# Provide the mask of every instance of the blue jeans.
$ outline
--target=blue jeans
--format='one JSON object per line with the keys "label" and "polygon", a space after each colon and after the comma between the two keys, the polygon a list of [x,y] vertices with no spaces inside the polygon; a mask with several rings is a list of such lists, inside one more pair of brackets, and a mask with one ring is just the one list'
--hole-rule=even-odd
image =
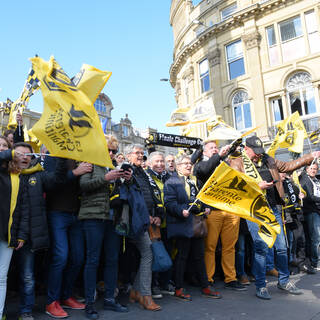
{"label": "blue jeans", "polygon": [[236,268],[237,276],[242,276],[246,275],[245,268],[245,234],[244,234],[240,232],[238,238],[238,240],[236,244]]}
{"label": "blue jeans", "polygon": [[268,248],[268,252],[266,258],[266,270],[269,271],[275,268],[274,263],[274,247],[270,248]]}
{"label": "blue jeans", "polygon": [[20,291],[20,314],[27,313],[31,313],[34,306],[35,300],[35,293],[34,288],[35,290],[34,267],[34,253],[30,249],[29,245],[25,245],[17,252],[18,256],[19,269]]}
{"label": "blue jeans", "polygon": [[[268,252],[268,247],[266,243],[262,240],[258,234],[259,229],[258,224],[251,221],[247,220],[247,224],[253,240],[254,254],[254,266],[256,282],[256,288],[266,287],[266,259]],[[277,220],[281,227],[281,233],[277,235],[276,240],[274,244],[276,257],[276,266],[279,273],[278,282],[282,285],[287,283],[289,279],[288,259],[287,252],[287,248],[283,228],[281,214],[275,206],[272,209]]]}
{"label": "blue jeans", "polygon": [[51,261],[48,274],[48,294],[47,303],[50,304],[55,301],[60,300],[65,300],[71,297],[74,283],[79,273],[84,261],[84,239],[80,221],[77,219],[77,215],[72,213],[53,211],[48,214],[49,229],[51,236]]}
{"label": "blue jeans", "polygon": [[86,242],[86,261],[84,271],[85,299],[87,303],[93,303],[95,293],[97,269],[99,265],[102,244],[104,247],[104,268],[105,296],[106,299],[113,298],[117,284],[118,274],[118,261],[120,246],[120,236],[115,232],[114,228],[113,221],[109,220],[91,219],[83,220],[82,225]]}
{"label": "blue jeans", "polygon": [[319,250],[320,240],[320,214],[316,212],[312,212],[310,213],[309,213],[304,216],[306,221],[310,239],[311,243],[310,251],[311,255],[310,259],[313,267],[319,267],[320,265],[320,254]]}
{"label": "blue jeans", "polygon": [[0,319],[2,319],[3,312],[6,295],[7,281],[7,276],[12,256],[13,250],[12,248],[8,248],[8,243],[4,241],[0,240]]}

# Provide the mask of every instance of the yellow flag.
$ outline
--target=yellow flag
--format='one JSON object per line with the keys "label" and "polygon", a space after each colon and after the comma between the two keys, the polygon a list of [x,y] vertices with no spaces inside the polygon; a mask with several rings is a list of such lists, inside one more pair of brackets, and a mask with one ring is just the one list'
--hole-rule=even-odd
{"label": "yellow flag", "polygon": [[302,192],[304,195],[305,196],[307,195],[305,190],[302,187],[300,183],[297,171],[294,171],[292,174],[292,178],[294,183],[299,187],[299,192]]}
{"label": "yellow flag", "polygon": [[16,118],[18,111],[21,115],[27,105],[30,98],[39,87],[39,80],[36,75],[33,69],[31,69],[29,73],[25,84],[21,94],[19,98],[13,103],[11,105],[9,119],[8,124],[8,128],[15,128],[17,125]]}
{"label": "yellow flag", "polygon": [[190,122],[189,115],[188,113],[190,109],[188,108],[179,108],[175,110],[174,110],[171,115],[170,122],[166,123],[167,128],[168,127],[179,126],[184,126],[189,124]]}
{"label": "yellow flag", "polygon": [[72,81],[76,87],[86,95],[90,100],[93,104],[95,102],[99,94],[104,87],[107,81],[108,81],[112,74],[112,72],[102,71],[92,66],[85,64],[83,64],[80,71],[72,78]]}
{"label": "yellow flag", "polygon": [[236,215],[248,220],[255,222],[259,225],[259,236],[265,241],[269,247],[273,246],[277,234],[281,232],[280,226],[276,220],[274,215],[270,209],[266,200],[260,188],[254,179],[230,167],[226,163],[222,162],[216,169],[196,197],[202,202],[219,209]]}
{"label": "yellow flag", "polygon": [[[102,87],[95,88],[97,81],[96,77],[92,82],[92,88],[90,84],[90,78],[86,79],[84,87],[87,94],[80,90],[66,74],[52,56],[48,63],[41,58],[37,57],[31,59],[33,66],[38,78],[41,80],[41,89],[44,100],[44,108],[43,113],[39,121],[33,126],[32,131],[37,138],[46,146],[52,155],[82,161],[88,162],[102,166],[113,168],[109,154],[106,141],[100,123],[99,118],[91,100],[98,96]],[[111,75],[109,72],[101,72],[102,82]],[[86,95],[89,94],[90,98]]]}
{"label": "yellow flag", "polygon": [[275,153],[278,148],[288,148],[289,151],[297,153],[302,153],[303,151],[304,139],[308,137],[306,130],[298,112],[298,110],[292,114],[286,119],[280,122],[277,126],[278,131],[276,137],[267,152],[270,156],[274,157]]}

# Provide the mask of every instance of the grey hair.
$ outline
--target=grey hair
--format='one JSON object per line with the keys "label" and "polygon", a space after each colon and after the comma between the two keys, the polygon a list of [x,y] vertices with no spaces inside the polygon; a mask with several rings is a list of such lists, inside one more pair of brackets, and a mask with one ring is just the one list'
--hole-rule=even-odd
{"label": "grey hair", "polygon": [[149,161],[152,162],[153,157],[158,156],[162,156],[164,160],[164,158],[165,158],[163,153],[159,151],[155,151],[151,153],[148,158]]}
{"label": "grey hair", "polygon": [[140,149],[144,150],[144,147],[140,144],[131,144],[127,146],[126,146],[124,150],[124,154],[127,155],[132,153],[134,149]]}
{"label": "grey hair", "polygon": [[175,164],[179,164],[185,159],[191,160],[191,157],[185,154],[183,154],[177,157],[175,162],[177,163]]}

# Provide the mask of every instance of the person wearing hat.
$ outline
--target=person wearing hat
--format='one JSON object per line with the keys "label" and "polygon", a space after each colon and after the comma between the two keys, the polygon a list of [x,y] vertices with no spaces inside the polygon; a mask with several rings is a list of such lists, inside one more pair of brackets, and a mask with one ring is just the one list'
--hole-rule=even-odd
{"label": "person wearing hat", "polygon": [[[239,283],[236,278],[235,257],[235,248],[238,238],[240,218],[227,212],[215,209],[213,209],[207,219],[208,236],[205,239],[205,260],[207,275],[209,282],[213,282],[216,264],[215,259],[216,248],[220,237],[222,246],[221,263],[225,278],[224,280],[226,289],[230,289],[238,291],[242,291],[247,290],[246,287]],[[199,159],[194,166],[194,174],[200,182],[199,187],[202,187],[210,177],[211,175],[227,155],[230,149],[229,145],[222,147],[219,151],[216,141],[209,140],[204,142],[202,159]]]}
{"label": "person wearing hat", "polygon": [[[280,178],[280,173],[292,172],[297,169],[311,163],[314,159],[320,157],[320,151],[305,155],[296,160],[286,162],[275,159],[265,153],[262,141],[257,136],[251,136],[246,139],[245,153],[253,163],[261,177],[262,181],[258,183],[261,189],[266,191],[266,198],[277,220],[281,227],[281,233],[277,235],[274,245],[276,258],[276,265],[279,272],[278,279],[278,288],[288,293],[298,295],[303,292],[294,285],[289,279],[287,248],[282,222],[281,211],[285,196],[283,185]],[[266,287],[266,258],[268,250],[267,244],[262,240],[258,234],[259,226],[254,222],[247,220],[248,228],[253,240],[254,246],[254,256],[256,287],[256,296],[261,299],[269,300],[271,297]],[[243,164],[242,157],[229,158],[229,162],[232,167],[242,172],[245,172]]]}

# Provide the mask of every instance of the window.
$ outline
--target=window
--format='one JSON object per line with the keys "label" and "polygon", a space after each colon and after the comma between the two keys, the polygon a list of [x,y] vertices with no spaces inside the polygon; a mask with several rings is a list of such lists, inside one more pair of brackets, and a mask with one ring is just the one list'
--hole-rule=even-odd
{"label": "window", "polygon": [[208,60],[206,59],[199,63],[200,78],[201,86],[201,92],[203,93],[209,90],[210,88],[209,68]]}
{"label": "window", "polygon": [[303,35],[302,31],[301,22],[300,16],[293,18],[280,23],[279,26],[280,30],[281,40],[283,42],[296,38]]}
{"label": "window", "polygon": [[290,107],[292,113],[298,111],[301,117],[303,116],[316,113],[316,107],[314,95],[314,89],[311,83],[311,78],[309,74],[305,72],[298,72],[289,79],[287,83],[287,97]]}
{"label": "window", "polygon": [[95,101],[94,106],[98,113],[99,112],[104,112],[104,113],[106,112],[106,108],[103,102],[99,99],[99,98]]}
{"label": "window", "polygon": [[250,102],[249,101],[247,92],[243,90],[239,90],[234,96],[232,100],[232,104],[234,117],[235,128],[240,131],[247,129],[252,127],[251,112]]}
{"label": "window", "polygon": [[124,137],[128,137],[129,135],[129,128],[126,126],[122,126],[122,133]]}
{"label": "window", "polygon": [[310,52],[312,53],[319,52],[320,50],[320,37],[319,35],[317,21],[316,16],[314,11],[310,11],[306,13],[305,12],[306,31],[307,29],[309,43],[310,47]]}
{"label": "window", "polygon": [[227,60],[229,72],[229,78],[230,80],[245,74],[244,61],[243,55],[242,44],[241,40],[239,40],[231,44],[227,45],[226,49],[227,53]]}
{"label": "window", "polygon": [[287,20],[283,22],[279,23],[279,29],[280,37],[282,44],[282,48],[283,60],[284,62],[296,59],[301,57],[306,54],[305,46],[304,42],[300,16],[298,16]]}
{"label": "window", "polygon": [[221,20],[224,20],[230,17],[232,14],[233,13],[237,10],[237,3],[235,3],[225,8],[221,11]]}
{"label": "window", "polygon": [[284,120],[284,118],[283,107],[281,98],[271,99],[271,107],[275,123],[276,122],[283,120]]}
{"label": "window", "polygon": [[269,50],[269,58],[270,64],[271,66],[279,64],[280,62],[278,51],[278,49],[276,37],[274,26],[273,25],[266,28],[267,37]]}

